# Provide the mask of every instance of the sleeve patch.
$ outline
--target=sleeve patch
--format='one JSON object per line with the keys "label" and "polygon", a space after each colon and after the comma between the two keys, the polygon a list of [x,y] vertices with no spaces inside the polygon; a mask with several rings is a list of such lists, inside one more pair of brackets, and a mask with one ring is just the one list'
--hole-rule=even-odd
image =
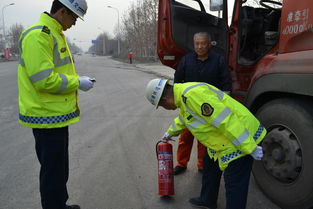
{"label": "sleeve patch", "polygon": [[50,34],[50,30],[47,26],[43,26],[42,31],[43,32],[49,34]]}
{"label": "sleeve patch", "polygon": [[214,109],[211,105],[207,103],[203,103],[201,106],[201,109],[202,115],[207,116],[211,116],[213,114],[214,110]]}

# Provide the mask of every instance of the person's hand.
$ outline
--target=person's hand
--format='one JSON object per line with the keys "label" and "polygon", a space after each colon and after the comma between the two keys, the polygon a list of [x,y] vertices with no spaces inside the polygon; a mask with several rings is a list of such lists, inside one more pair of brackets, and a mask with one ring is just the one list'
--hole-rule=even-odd
{"label": "person's hand", "polygon": [[257,146],[254,151],[250,154],[255,160],[261,160],[263,156],[263,151],[261,146]]}
{"label": "person's hand", "polygon": [[171,135],[167,132],[165,132],[164,137],[163,135],[162,140],[167,142],[167,141],[171,140]]}
{"label": "person's hand", "polygon": [[87,91],[91,89],[92,87],[93,89],[94,82],[92,82],[91,78],[86,76],[82,76],[78,78],[79,80],[79,89],[83,91]]}

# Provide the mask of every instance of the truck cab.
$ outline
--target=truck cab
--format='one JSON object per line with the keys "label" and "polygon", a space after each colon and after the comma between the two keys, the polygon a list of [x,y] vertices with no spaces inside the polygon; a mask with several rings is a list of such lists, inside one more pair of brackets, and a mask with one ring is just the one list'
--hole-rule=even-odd
{"label": "truck cab", "polygon": [[286,209],[308,209],[313,207],[313,145],[313,87],[313,2],[308,0],[187,0],[159,0],[157,50],[161,62],[175,70],[182,56],[193,50],[193,35],[198,32],[207,32],[212,36],[211,49],[225,57],[231,70],[233,86],[231,96],[247,106],[259,119],[269,132],[262,143],[264,154],[262,161],[255,162],[253,170],[254,178],[264,194],[280,207]]}

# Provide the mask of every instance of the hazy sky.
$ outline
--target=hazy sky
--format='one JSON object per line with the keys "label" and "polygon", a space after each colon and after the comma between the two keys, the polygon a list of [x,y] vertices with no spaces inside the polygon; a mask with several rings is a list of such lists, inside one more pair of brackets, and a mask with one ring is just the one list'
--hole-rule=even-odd
{"label": "hazy sky", "polygon": [[[96,39],[97,35],[104,31],[108,33],[112,38],[114,35],[114,30],[117,26],[117,11],[107,7],[109,5],[118,9],[121,23],[122,17],[129,7],[134,0],[87,0],[88,8],[87,14],[85,16],[85,21],[78,19],[76,25],[66,31],[65,34],[70,40],[70,41],[75,43],[86,51],[90,45],[91,47],[91,40]],[[50,11],[51,4],[53,0],[0,0],[1,14],[0,19],[1,29],[2,27],[2,10],[4,7],[4,15],[6,32],[12,24],[18,23],[22,24],[25,28],[38,21],[41,13],[45,11]],[[3,7],[11,3],[15,3],[15,5]]]}

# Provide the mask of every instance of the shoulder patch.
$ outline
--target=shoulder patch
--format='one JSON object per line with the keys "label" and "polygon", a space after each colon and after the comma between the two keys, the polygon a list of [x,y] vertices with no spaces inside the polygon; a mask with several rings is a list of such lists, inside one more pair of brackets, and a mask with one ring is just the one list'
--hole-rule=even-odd
{"label": "shoulder patch", "polygon": [[47,26],[43,26],[42,31],[43,32],[49,34],[50,34],[50,30]]}
{"label": "shoulder patch", "polygon": [[201,106],[201,109],[202,115],[207,116],[211,116],[213,114],[214,110],[214,109],[211,105],[207,103],[203,103]]}

